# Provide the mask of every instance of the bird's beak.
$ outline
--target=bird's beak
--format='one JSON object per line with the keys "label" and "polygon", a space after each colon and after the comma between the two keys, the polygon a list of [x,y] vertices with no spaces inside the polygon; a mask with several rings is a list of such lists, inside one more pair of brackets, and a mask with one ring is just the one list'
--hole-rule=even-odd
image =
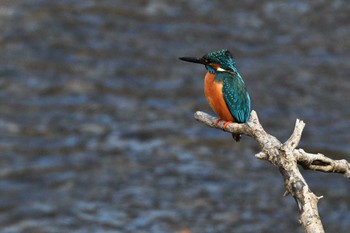
{"label": "bird's beak", "polygon": [[203,58],[189,57],[180,57],[179,59],[184,61],[189,62],[201,64],[204,64],[205,66],[206,62]]}

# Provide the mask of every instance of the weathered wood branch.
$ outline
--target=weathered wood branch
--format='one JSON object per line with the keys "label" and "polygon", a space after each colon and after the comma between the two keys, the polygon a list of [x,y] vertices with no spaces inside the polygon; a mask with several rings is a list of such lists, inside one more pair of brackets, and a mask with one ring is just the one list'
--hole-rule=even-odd
{"label": "weathered wood branch", "polygon": [[298,149],[294,151],[294,152],[298,162],[304,169],[319,171],[331,173],[338,173],[343,174],[346,178],[350,178],[350,163],[345,160],[346,159],[338,160],[334,160],[329,158],[324,155],[319,153],[317,154],[313,154],[305,152],[303,149]]}
{"label": "weathered wood branch", "polygon": [[246,124],[240,124],[234,123],[230,124],[224,129],[223,128],[225,122],[222,121],[216,124],[217,118],[203,112],[198,111],[194,115],[195,119],[211,127],[225,130],[226,131],[232,133],[244,134],[250,136],[256,140],[262,149],[256,156],[257,158],[268,161],[278,168],[283,177],[286,190],[285,195],[291,194],[297,202],[300,214],[299,218],[300,222],[306,233],[320,233],[324,231],[317,207],[318,200],[323,197],[317,197],[310,189],[307,183],[300,172],[298,165],[299,164],[305,169],[326,172],[339,173],[344,175],[345,177],[350,178],[350,163],[345,160],[333,160],[321,154],[313,154],[305,152],[303,149],[296,149],[299,143],[305,123],[297,118],[293,133],[287,141],[282,143],[276,138],[265,131],[261,125],[254,109],[249,120]]}

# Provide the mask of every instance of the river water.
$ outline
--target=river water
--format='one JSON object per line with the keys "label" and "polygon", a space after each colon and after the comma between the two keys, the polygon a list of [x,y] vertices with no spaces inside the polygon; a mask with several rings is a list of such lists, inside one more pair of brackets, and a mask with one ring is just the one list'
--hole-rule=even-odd
{"label": "river water", "polygon": [[[208,52],[224,48],[230,49],[236,59],[238,69],[245,80],[252,99],[252,108],[256,110],[265,129],[283,141],[291,134],[296,118],[304,120],[306,125],[300,146],[307,151],[324,153],[335,159],[345,158],[349,160],[350,96],[350,6],[346,0],[320,1],[205,1],[136,0],[132,1],[93,0],[57,1],[33,0],[0,0],[0,7],[0,104],[0,232],[8,233],[27,232],[77,232],[166,233],[269,232],[303,232],[298,223],[298,209],[292,197],[283,197],[283,181],[277,170],[269,164],[253,157],[260,149],[252,139],[245,137],[238,143],[233,142],[229,134],[206,127],[193,119],[193,112],[200,110],[212,113],[203,96],[204,67],[179,61],[179,56],[201,56]],[[348,181],[340,175],[303,171],[311,189],[318,195],[325,196],[319,203],[320,214],[327,232],[347,232],[350,227],[350,186]]]}

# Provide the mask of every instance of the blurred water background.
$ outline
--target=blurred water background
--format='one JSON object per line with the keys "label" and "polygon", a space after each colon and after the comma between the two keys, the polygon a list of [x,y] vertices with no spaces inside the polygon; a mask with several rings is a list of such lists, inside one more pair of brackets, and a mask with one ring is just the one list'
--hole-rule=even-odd
{"label": "blurred water background", "polygon": [[[350,158],[349,130],[350,126],[350,4],[344,0],[322,1],[236,1],[104,0],[47,1],[43,0],[0,0],[0,215],[0,233],[31,232],[77,232],[166,233],[269,232],[303,232],[298,223],[298,209],[292,197],[283,197],[283,182],[278,171],[269,164],[253,157],[260,150],[254,140],[245,137],[238,143],[234,143],[229,134],[206,127],[192,119],[196,110],[211,112],[203,96],[204,67],[178,61],[179,56],[201,56],[208,52],[225,48],[230,49],[236,59],[238,69],[246,81],[252,100],[252,107],[256,110],[265,129],[285,142],[293,129],[296,118],[304,119],[306,126],[300,146],[307,151],[324,153],[335,159]],[[327,232],[347,232],[350,227],[350,182],[340,175],[302,171],[315,194],[325,196],[319,203],[320,214]]]}

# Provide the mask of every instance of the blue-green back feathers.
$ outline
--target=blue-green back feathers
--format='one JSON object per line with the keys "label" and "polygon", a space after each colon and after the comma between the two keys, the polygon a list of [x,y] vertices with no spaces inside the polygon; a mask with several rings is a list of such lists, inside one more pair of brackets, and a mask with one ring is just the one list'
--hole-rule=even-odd
{"label": "blue-green back feathers", "polygon": [[[221,50],[209,53],[203,56],[204,62],[206,65],[207,70],[211,73],[216,74],[215,80],[223,83],[223,88],[222,90],[225,102],[230,112],[234,118],[238,123],[245,123],[249,120],[251,107],[250,104],[250,98],[248,93],[244,82],[242,78],[238,72],[235,66],[235,62],[231,53],[227,49]],[[221,70],[217,68],[218,65]]]}
{"label": "blue-green back feathers", "polygon": [[227,107],[236,122],[241,123],[245,123],[249,120],[251,107],[250,104],[250,98],[248,93],[244,82],[242,78],[239,74],[235,66],[235,62],[231,53],[226,49],[225,49],[205,54],[202,58],[188,57],[183,57],[179,59],[186,61],[205,65],[206,69],[212,74],[215,74],[215,81],[222,83],[222,93]]}
{"label": "blue-green back feathers", "polygon": [[223,82],[223,87],[222,91],[227,106],[230,112],[234,118],[238,123],[245,123],[249,120],[251,107],[250,104],[250,98],[248,93],[244,82],[239,73],[231,72],[223,71],[225,72],[217,72],[216,81]]}

